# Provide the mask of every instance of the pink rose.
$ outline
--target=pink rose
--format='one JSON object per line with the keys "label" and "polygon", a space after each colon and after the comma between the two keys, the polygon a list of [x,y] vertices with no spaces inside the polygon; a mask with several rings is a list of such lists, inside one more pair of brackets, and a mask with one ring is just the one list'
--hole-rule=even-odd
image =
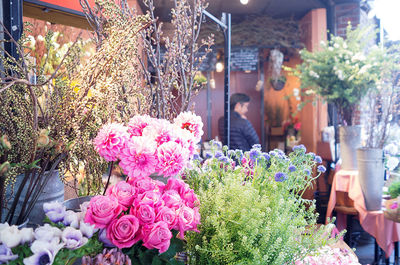
{"label": "pink rose", "polygon": [[173,178],[169,178],[166,186],[165,187],[165,191],[170,190],[174,190],[178,192],[180,194],[184,193],[189,187],[184,181],[177,179]]}
{"label": "pink rose", "polygon": [[198,224],[200,224],[200,215],[199,210],[197,207],[193,208],[194,209],[184,206],[180,208],[178,215],[178,221],[177,226],[179,230],[179,236],[182,240],[184,237],[184,232],[190,230],[198,232],[197,227]]}
{"label": "pink rose", "polygon": [[146,225],[142,228],[143,240],[143,246],[144,246],[149,249],[153,249],[154,248],[159,249],[159,253],[163,253],[163,252],[167,251],[170,245],[170,239],[172,238],[172,234],[168,227],[168,223],[161,221],[158,222],[153,224],[147,225]]}
{"label": "pink rose", "polygon": [[139,194],[141,194],[147,191],[152,191],[156,189],[157,185],[150,177],[142,177],[138,178],[130,179],[129,182],[132,185],[137,188],[138,195]]}
{"label": "pink rose", "polygon": [[196,195],[192,189],[188,189],[190,190],[186,190],[186,193],[185,191],[183,195],[182,193],[182,200],[184,201],[185,205],[191,208],[196,207],[194,206],[199,206],[200,202]]}
{"label": "pink rose", "polygon": [[138,203],[135,208],[132,208],[132,214],[133,214],[138,218],[139,222],[141,225],[146,224],[153,223],[155,219],[155,211],[152,205],[146,204],[148,203]]}
{"label": "pink rose", "polygon": [[107,189],[107,195],[116,197],[119,203],[123,206],[124,210],[128,210],[126,209],[131,206],[132,203],[136,196],[136,188],[132,186],[128,183],[124,181],[121,181]]}
{"label": "pink rose", "polygon": [[153,208],[157,208],[164,205],[164,203],[161,199],[161,194],[160,192],[152,191],[147,191],[142,194],[140,194],[134,202],[134,206],[138,204],[143,203],[151,205]]}
{"label": "pink rose", "polygon": [[141,239],[141,234],[139,230],[139,220],[135,216],[131,215],[124,215],[118,219],[114,219],[107,228],[107,237],[113,244],[119,248],[128,248],[130,247]]}
{"label": "pink rose", "polygon": [[176,211],[168,207],[163,207],[159,209],[159,210],[155,220],[156,222],[161,221],[163,221],[167,223],[170,230],[174,228],[176,225],[178,220],[177,217]]}
{"label": "pink rose", "polygon": [[182,200],[181,197],[177,191],[175,190],[167,190],[169,191],[165,191],[161,198],[164,202],[165,206],[172,208],[176,210],[180,208],[178,207],[182,204]]}
{"label": "pink rose", "polygon": [[122,206],[118,202],[117,198],[113,197],[105,196],[99,196],[101,195],[91,198],[89,206],[86,212],[85,219],[84,221],[87,223],[94,224],[98,228],[104,228],[115,218],[123,211]]}

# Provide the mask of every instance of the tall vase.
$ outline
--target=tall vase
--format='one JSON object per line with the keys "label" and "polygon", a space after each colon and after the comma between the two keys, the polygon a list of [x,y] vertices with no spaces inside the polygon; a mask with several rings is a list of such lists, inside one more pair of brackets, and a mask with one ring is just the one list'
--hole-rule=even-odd
{"label": "tall vase", "polygon": [[[48,202],[56,201],[63,202],[64,198],[64,185],[60,177],[58,170],[55,170],[50,176],[48,172],[44,172],[43,178],[49,176],[49,179],[47,183],[40,194],[37,201],[34,205],[28,217],[29,221],[28,226],[40,225],[44,223],[43,222],[45,215],[43,209],[43,203]],[[15,194],[17,191],[25,175],[18,175],[15,182],[13,191],[11,191],[11,186],[9,185],[6,190],[6,196],[9,200],[7,205],[9,209],[10,208]],[[26,184],[22,192],[17,205],[13,222],[17,220],[22,208],[22,205],[25,199],[28,187],[28,183]],[[7,213],[5,210],[2,215],[4,218]]]}
{"label": "tall vase", "polygon": [[358,174],[358,178],[364,197],[366,208],[369,211],[381,210],[382,204],[382,191],[384,183],[384,174],[383,153],[383,149],[365,148],[361,148],[357,150],[358,168],[359,172]]}
{"label": "tall vase", "polygon": [[342,163],[341,165],[341,169],[348,170],[357,170],[357,157],[356,152],[359,147],[361,147],[361,125],[356,125],[354,126],[343,126],[339,127],[340,145],[340,155]]}

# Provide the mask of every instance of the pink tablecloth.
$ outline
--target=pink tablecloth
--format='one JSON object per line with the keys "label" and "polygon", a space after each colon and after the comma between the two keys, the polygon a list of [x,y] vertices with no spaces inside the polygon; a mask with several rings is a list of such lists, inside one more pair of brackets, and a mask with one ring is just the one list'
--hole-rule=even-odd
{"label": "pink tablecloth", "polygon": [[[379,246],[385,251],[386,257],[390,257],[391,254],[394,248],[394,242],[400,241],[400,224],[384,218],[384,214],[383,211],[367,211],[365,205],[363,194],[357,177],[358,171],[339,170],[335,175],[333,181],[327,211],[327,218],[331,218],[333,209],[334,209],[336,202],[336,191],[348,192],[349,196],[354,202],[354,208],[358,211],[360,223],[364,230],[373,236],[376,240]],[[343,215],[337,215],[337,226],[339,230],[343,230],[346,226],[345,222],[346,220]]]}

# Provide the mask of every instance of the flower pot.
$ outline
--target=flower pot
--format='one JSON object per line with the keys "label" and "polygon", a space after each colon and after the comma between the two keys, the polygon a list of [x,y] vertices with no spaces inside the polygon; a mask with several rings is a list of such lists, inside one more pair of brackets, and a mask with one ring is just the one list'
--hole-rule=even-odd
{"label": "flower pot", "polygon": [[357,157],[356,152],[357,148],[361,147],[361,128],[360,124],[355,126],[339,126],[340,146],[340,155],[342,163],[341,165],[341,169],[348,170],[357,170]]}
{"label": "flower pot", "polygon": [[85,202],[89,202],[93,196],[84,196],[75,198],[73,198],[65,201],[64,200],[63,205],[66,206],[66,210],[71,210],[75,212],[80,212],[80,205]]}
{"label": "flower pot", "polygon": [[[49,176],[49,172],[45,172],[43,176],[42,175],[43,181],[48,175],[49,177],[48,182],[44,187],[32,209],[28,216],[29,222],[27,226],[42,225],[45,215],[43,209],[43,204],[46,202],[58,201],[62,202],[64,199],[64,185],[60,177],[58,169],[56,170]],[[9,209],[12,204],[13,199],[25,175],[18,175],[15,182],[13,192],[11,192],[11,187],[12,186],[8,185],[6,191],[6,196],[9,200],[7,205]],[[16,222],[21,211],[23,202],[24,202],[29,184],[29,180],[23,190],[19,199],[13,219],[13,223]],[[4,211],[2,215],[4,219],[8,212]]]}
{"label": "flower pot", "polygon": [[364,197],[367,211],[381,210],[382,200],[382,191],[384,183],[384,174],[383,153],[383,149],[365,148],[359,148],[357,151],[357,156],[359,173],[358,176],[359,181]]}

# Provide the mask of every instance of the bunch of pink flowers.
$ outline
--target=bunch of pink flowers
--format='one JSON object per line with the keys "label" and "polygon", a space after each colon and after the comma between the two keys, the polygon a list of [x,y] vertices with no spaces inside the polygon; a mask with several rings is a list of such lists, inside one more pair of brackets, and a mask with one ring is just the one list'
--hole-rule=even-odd
{"label": "bunch of pink flowers", "polygon": [[196,151],[197,144],[200,140],[203,133],[203,124],[200,117],[190,112],[184,112],[175,118],[173,123],[163,119],[156,119],[146,115],[138,115],[132,118],[126,126],[119,123],[112,123],[104,125],[100,130],[93,142],[96,150],[102,157],[108,161],[120,161],[119,164],[126,175],[130,178],[136,178],[150,175],[156,173],[165,177],[173,176],[179,174]]}
{"label": "bunch of pink flowers", "polygon": [[175,230],[179,231],[178,236],[183,239],[185,231],[197,231],[197,225],[200,224],[199,202],[195,193],[188,185],[181,180],[173,178],[168,179],[167,184],[157,181],[145,176],[133,179],[128,182],[122,181],[113,186],[110,186],[105,196],[96,196],[92,198],[87,209],[85,217],[85,222],[92,224],[97,228],[102,229],[101,235],[104,231],[106,235],[106,243],[122,248],[130,248],[137,242],[142,241],[142,245],[149,249],[158,249],[161,254],[169,249],[171,237],[173,236],[171,230]]}

